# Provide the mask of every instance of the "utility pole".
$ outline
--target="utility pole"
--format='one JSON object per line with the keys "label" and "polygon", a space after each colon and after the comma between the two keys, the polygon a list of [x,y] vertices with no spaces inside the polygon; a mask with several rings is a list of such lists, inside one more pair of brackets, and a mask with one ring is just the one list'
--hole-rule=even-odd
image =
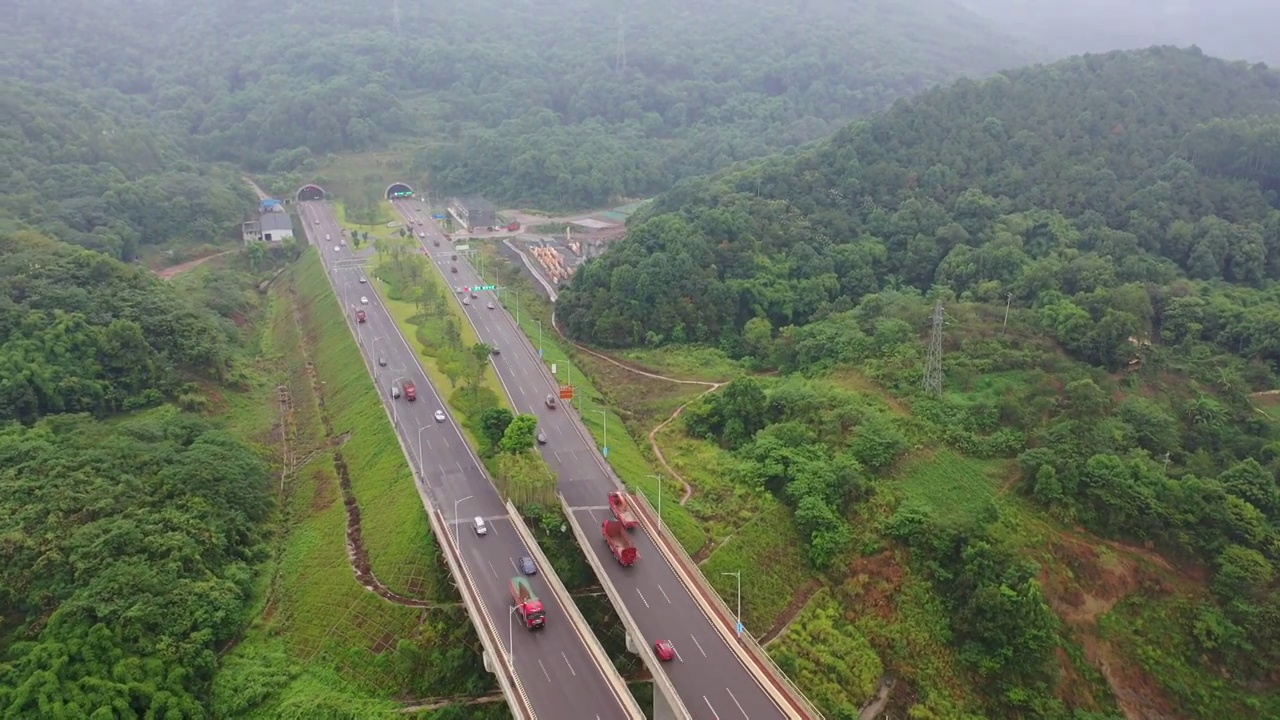
{"label": "utility pole", "polygon": [[625,15],[620,12],[618,22],[617,42],[615,66],[615,71],[619,73],[623,72],[626,67],[625,28]]}
{"label": "utility pole", "polygon": [[924,388],[927,393],[935,395],[940,395],[942,391],[942,337],[944,321],[944,313],[942,301],[938,300],[935,304],[932,319],[932,331],[930,344],[927,355],[927,361],[923,381]]}
{"label": "utility pole", "polygon": [[1007,330],[1007,324],[1010,310],[1012,295],[1011,291],[1007,295],[1006,312],[1005,312],[1002,330]]}

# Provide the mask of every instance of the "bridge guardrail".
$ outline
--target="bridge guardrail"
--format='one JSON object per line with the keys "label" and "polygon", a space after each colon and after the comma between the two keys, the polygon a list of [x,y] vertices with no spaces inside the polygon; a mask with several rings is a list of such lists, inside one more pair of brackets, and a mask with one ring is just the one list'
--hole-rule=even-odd
{"label": "bridge guardrail", "polygon": [[[736,630],[736,616],[706,579],[700,569],[680,544],[667,534],[664,526],[658,522],[656,512],[643,493],[632,493],[628,496],[639,506],[646,520],[645,525],[657,544],[661,545],[675,561],[684,566],[684,572],[697,587],[700,595],[706,599],[719,619],[719,625]],[[823,716],[803,693],[777,665],[750,633],[745,631],[740,634],[733,632],[743,649],[787,701],[779,706],[801,714],[794,716],[802,720],[822,720]]]}

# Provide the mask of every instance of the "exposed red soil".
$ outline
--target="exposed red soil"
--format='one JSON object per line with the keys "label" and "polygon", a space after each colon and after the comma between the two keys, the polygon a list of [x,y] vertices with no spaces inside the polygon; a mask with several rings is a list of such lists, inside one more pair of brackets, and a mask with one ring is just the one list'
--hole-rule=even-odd
{"label": "exposed red soil", "polygon": [[156,271],[157,276],[166,280],[171,279],[176,276],[189,271],[212,259],[233,253],[236,250],[228,250],[199,258],[172,266]]}
{"label": "exposed red soil", "polygon": [[[1108,543],[1116,552],[1100,557],[1095,541],[1064,532],[1048,551],[1068,572],[1051,574],[1043,571],[1039,579],[1049,604],[1080,642],[1087,660],[1102,674],[1125,717],[1131,720],[1163,720],[1177,716],[1177,706],[1150,675],[1117,651],[1098,631],[1098,621],[1120,601],[1137,592],[1168,592],[1167,584],[1144,561],[1148,561],[1164,570],[1174,570],[1166,560],[1149,551]],[[1062,673],[1058,694],[1080,708],[1099,707],[1098,701],[1088,689],[1088,683],[1078,676],[1065,653],[1058,653],[1058,663]]]}
{"label": "exposed red soil", "polygon": [[850,565],[848,578],[841,588],[843,594],[857,598],[857,609],[859,613],[873,612],[884,621],[889,621],[894,617],[896,610],[895,599],[901,586],[905,574],[895,554],[891,551],[886,550],[875,555],[859,557]]}

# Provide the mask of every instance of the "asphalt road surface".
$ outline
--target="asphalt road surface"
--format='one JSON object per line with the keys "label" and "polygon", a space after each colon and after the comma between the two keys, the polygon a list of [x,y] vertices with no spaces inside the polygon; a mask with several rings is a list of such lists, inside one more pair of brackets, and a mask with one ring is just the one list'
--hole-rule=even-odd
{"label": "asphalt road surface", "polygon": [[[450,413],[426,377],[414,352],[409,348],[377,295],[382,286],[366,269],[373,271],[372,249],[366,246],[359,251],[341,243],[341,228],[327,203],[299,202],[299,213],[311,237],[315,239],[343,310],[354,320],[356,309],[366,310],[367,322],[355,324],[363,354],[373,358],[376,386],[393,405],[397,429],[428,487],[428,493],[450,523],[467,570],[481,595],[504,648],[512,652],[516,671],[539,719],[624,719],[629,716],[569,622],[568,615],[539,574],[529,579],[546,612],[546,626],[536,632],[522,628],[518,615],[512,615],[508,581],[519,573],[517,562],[528,553],[512,525],[505,506],[461,434]],[[416,385],[417,401],[391,400],[391,385],[407,381]],[[487,536],[476,536],[471,523],[479,515],[489,527]],[[443,409],[446,419],[439,423],[433,415]],[[385,367],[376,363],[380,357],[387,362]]]}
{"label": "asphalt road surface", "polygon": [[[677,660],[662,665],[692,716],[700,720],[727,720],[740,717],[761,720],[786,717],[725,642],[645,532],[632,531],[641,558],[630,568],[621,567],[602,539],[584,550],[596,554],[649,644],[664,639],[671,641],[677,652]],[[481,341],[501,350],[491,359],[516,411],[536,415],[548,441],[540,450],[558,476],[560,490],[589,537],[600,536],[602,522],[610,516],[606,493],[618,489],[602,466],[603,460],[595,446],[578,433],[567,408],[549,409],[544,399],[557,391],[549,372],[492,292],[481,292],[464,309],[476,326]],[[450,287],[493,284],[493,277],[484,282],[469,263],[451,260],[453,251],[420,201],[393,201],[432,260],[440,267]]]}

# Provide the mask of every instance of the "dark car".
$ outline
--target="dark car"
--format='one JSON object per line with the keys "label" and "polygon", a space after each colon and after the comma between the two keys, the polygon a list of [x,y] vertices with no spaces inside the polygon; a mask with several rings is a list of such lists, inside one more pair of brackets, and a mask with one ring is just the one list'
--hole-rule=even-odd
{"label": "dark car", "polygon": [[384,368],[387,364],[386,358],[380,357],[378,359],[378,365]]}
{"label": "dark car", "polygon": [[531,557],[526,556],[519,559],[519,568],[522,573],[526,575],[533,575],[538,573],[536,564]]}

